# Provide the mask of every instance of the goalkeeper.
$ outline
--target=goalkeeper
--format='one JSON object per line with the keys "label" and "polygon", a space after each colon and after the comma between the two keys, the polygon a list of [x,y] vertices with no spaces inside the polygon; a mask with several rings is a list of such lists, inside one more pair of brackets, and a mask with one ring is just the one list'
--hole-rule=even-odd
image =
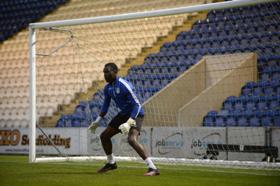
{"label": "goalkeeper", "polygon": [[140,103],[133,90],[133,86],[127,81],[122,78],[117,76],[118,68],[116,64],[112,63],[107,63],[103,70],[105,80],[108,84],[104,88],[104,92],[105,98],[100,114],[95,121],[90,124],[89,129],[94,133],[96,129],[99,125],[100,120],[105,116],[108,110],[110,103],[112,98],[121,111],[111,120],[106,129],[102,132],[100,136],[103,148],[107,156],[107,162],[104,167],[103,167],[96,172],[103,173],[117,168],[117,165],[115,161],[114,156],[112,152],[112,145],[111,138],[115,135],[121,132],[123,134],[128,136],[128,142],[134,150],[138,153],[140,157],[144,160],[148,167],[148,171],[143,175],[148,176],[152,176],[159,175],[159,171],[148,156],[144,148],[138,141],[138,137],[140,133],[141,126],[144,118],[144,111]]}

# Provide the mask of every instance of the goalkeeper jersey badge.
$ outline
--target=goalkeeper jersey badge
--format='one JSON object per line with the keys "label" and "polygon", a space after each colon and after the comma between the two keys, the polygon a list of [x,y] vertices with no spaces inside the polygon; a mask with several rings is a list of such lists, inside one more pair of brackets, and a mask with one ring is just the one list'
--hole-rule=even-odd
{"label": "goalkeeper jersey badge", "polygon": [[116,93],[119,94],[120,92],[120,88],[116,88]]}

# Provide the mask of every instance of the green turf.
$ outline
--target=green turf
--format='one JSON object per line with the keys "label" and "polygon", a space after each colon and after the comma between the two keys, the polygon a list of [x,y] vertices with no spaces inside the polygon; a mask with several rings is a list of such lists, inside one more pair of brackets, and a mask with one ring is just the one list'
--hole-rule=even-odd
{"label": "green turf", "polygon": [[138,163],[118,162],[119,169],[103,174],[97,174],[96,170],[103,165],[103,162],[93,162],[73,163],[69,162],[63,163],[43,163],[29,164],[27,156],[8,156],[0,155],[0,186],[61,186],[75,186],[110,186],[108,185],[117,186],[164,186],[168,185],[173,186],[181,185],[188,186],[198,186],[202,185],[209,186],[213,185],[218,186],[246,185],[263,186],[267,185],[272,186],[280,186],[280,170],[267,170],[245,169],[235,169],[225,168],[189,166],[167,165],[158,165],[161,171],[161,175],[154,177],[146,177],[142,175],[147,170],[144,164]]}

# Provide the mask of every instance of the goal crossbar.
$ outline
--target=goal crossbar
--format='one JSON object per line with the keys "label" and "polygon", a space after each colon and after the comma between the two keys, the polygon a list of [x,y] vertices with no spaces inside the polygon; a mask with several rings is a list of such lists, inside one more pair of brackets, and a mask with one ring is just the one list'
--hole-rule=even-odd
{"label": "goal crossbar", "polygon": [[265,0],[267,1],[259,0],[237,0],[233,1],[221,2],[205,4],[188,6],[186,7],[182,7],[166,9],[155,10],[142,12],[132,13],[120,14],[118,15],[102,16],[86,18],[75,19],[63,20],[44,22],[38,23],[32,23],[28,25],[32,28],[46,28],[51,27],[68,26],[88,24],[97,23],[101,23],[117,21],[129,20],[134,19],[154,17],[161,16],[166,16],[178,14],[189,13],[204,11],[224,9],[231,8],[246,6],[257,5],[255,4],[274,2],[278,0]]}

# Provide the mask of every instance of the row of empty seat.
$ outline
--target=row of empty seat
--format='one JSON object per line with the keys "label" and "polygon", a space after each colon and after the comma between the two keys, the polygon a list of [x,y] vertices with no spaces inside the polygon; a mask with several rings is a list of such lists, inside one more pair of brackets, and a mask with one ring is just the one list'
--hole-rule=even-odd
{"label": "row of empty seat", "polygon": [[[40,29],[36,30],[36,46],[37,86],[38,106],[39,116],[47,116],[56,111],[59,104],[68,104],[75,96],[76,92],[85,92],[92,85],[92,81],[103,79],[102,70],[104,64],[110,61],[114,62],[120,67],[125,63],[127,58],[134,58],[141,52],[143,47],[152,47],[159,37],[166,36],[174,27],[182,25],[189,16],[185,15],[179,15],[151,18],[138,20],[76,26],[63,28]],[[0,68],[3,73],[0,73],[1,85],[0,100],[2,101],[0,105],[2,114],[5,109],[11,109],[10,103],[17,108],[28,106],[29,87],[28,36],[27,29],[20,32],[14,37],[3,42],[0,46]],[[46,15],[41,21],[51,21],[59,19],[66,19],[124,13],[131,11],[135,12],[157,8],[168,8],[171,6],[179,6],[191,4],[203,3],[205,1],[193,0],[181,0],[177,2],[166,0],[164,2],[154,1],[140,1],[112,0],[102,2],[100,1],[78,1],[72,0],[61,6],[51,14]],[[27,5],[23,5],[26,9],[36,15],[33,4]],[[5,121],[9,121],[13,120],[14,114],[5,114]],[[82,7],[95,7],[90,10],[95,14],[88,14],[87,9]],[[114,7],[115,11],[109,10],[110,6]],[[43,4],[37,10],[43,10]],[[34,4],[38,4],[37,0]],[[16,7],[21,6],[20,3]]]}
{"label": "row of empty seat", "polygon": [[[271,68],[266,65],[280,56],[279,44],[280,40],[278,32],[280,19],[278,17],[280,4],[277,2],[248,7],[244,13],[239,14],[238,10],[243,10],[243,8],[230,9],[217,11],[211,11],[206,21],[199,21],[194,25],[192,30],[179,34],[175,42],[164,44],[159,53],[149,55],[145,60],[143,65],[131,68],[126,78],[132,82],[136,89],[141,101],[144,101],[153,95],[169,82],[196,63],[202,56],[207,55],[223,54],[241,52],[256,52],[258,55],[258,67],[262,64],[262,69],[259,68],[258,75],[260,82],[269,82],[273,91],[268,91],[268,87],[257,93],[257,88],[250,93],[240,96],[244,102],[232,102],[231,109],[225,100],[224,107],[221,105],[223,116],[216,118],[211,118],[211,124],[208,124],[208,114],[204,120],[203,125],[208,126],[279,126],[279,121],[276,116],[279,112],[279,98],[278,93],[280,77],[273,74],[267,78],[263,77]],[[72,115],[66,115],[61,117],[57,124],[58,127],[67,126],[85,126],[87,122],[97,117],[99,111],[103,101],[102,90],[87,104],[92,105],[87,109],[81,109],[84,103],[80,103]],[[109,111],[109,115],[102,121],[101,125],[106,125],[110,118],[117,111],[114,107]],[[246,24],[236,23],[238,19],[243,19]],[[273,73],[279,73],[274,66]],[[182,44],[178,48],[178,42]],[[272,82],[278,82],[272,86]],[[237,113],[233,117],[231,113]],[[217,111],[208,111],[212,112],[221,113]]]}
{"label": "row of empty seat", "polygon": [[65,3],[67,1],[63,0],[43,1],[44,2],[37,0],[27,0],[23,2],[19,1],[1,1],[0,4],[0,42],[1,42],[15,34],[15,33],[28,26],[29,23],[37,20],[55,9],[60,5]]}
{"label": "row of empty seat", "polygon": [[[109,15],[126,13],[133,12],[146,11],[151,10],[168,8],[184,6],[204,3],[209,1],[201,0],[163,0],[159,1],[155,0],[147,0],[143,1],[138,0],[130,1],[121,0],[117,1],[116,0],[112,0],[101,2],[94,2],[86,0],[87,1],[76,1],[72,0],[66,7],[61,8],[60,12],[49,17],[44,19],[44,21],[49,21],[49,19],[53,20],[57,20],[73,18],[90,17],[94,17],[104,15]],[[71,12],[71,14],[68,13]]]}
{"label": "row of empty seat", "polygon": [[253,112],[249,111],[243,112],[230,113],[226,111],[224,111],[216,112],[212,111],[207,114],[204,119],[204,126],[211,127],[215,126],[216,127],[232,127],[236,126],[243,127],[280,127],[280,114],[279,110],[259,112]]}

